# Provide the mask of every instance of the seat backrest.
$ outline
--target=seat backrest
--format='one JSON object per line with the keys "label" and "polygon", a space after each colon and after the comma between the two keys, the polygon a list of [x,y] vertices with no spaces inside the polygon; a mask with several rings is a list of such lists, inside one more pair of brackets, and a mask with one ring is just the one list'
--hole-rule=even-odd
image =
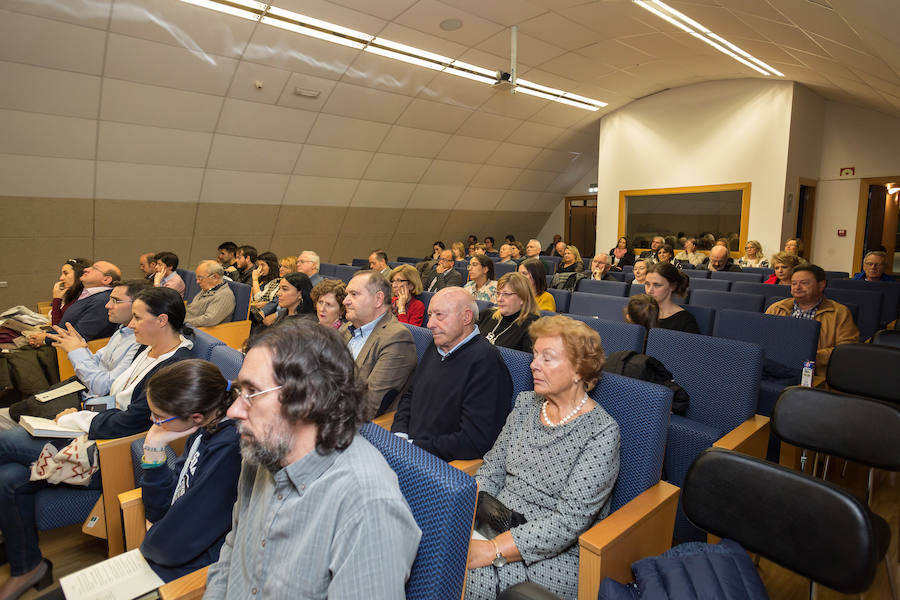
{"label": "seat backrest", "polygon": [[548,291],[554,299],[557,313],[565,313],[569,311],[569,309],[572,293],[566,290],[562,290],[553,288],[549,288]]}
{"label": "seat backrest", "polygon": [[715,322],[717,313],[717,309],[708,306],[690,305],[681,305],[685,310],[693,315],[697,323],[701,334],[708,336],[713,335]]}
{"label": "seat backrest", "polygon": [[799,373],[805,360],[815,361],[820,324],[818,321],[728,309],[722,309],[718,314],[714,336],[755,343],[763,347],[765,360],[771,361]]}
{"label": "seat backrest", "polygon": [[683,272],[687,275],[693,279],[708,279],[710,271],[703,269],[695,269],[693,270],[684,270]]}
{"label": "seat backrest", "polygon": [[825,272],[827,280],[838,279],[845,279],[849,277],[849,273],[842,271],[826,271]]}
{"label": "seat backrest", "polygon": [[212,348],[209,361],[218,367],[223,376],[230,381],[236,379],[241,367],[244,356],[241,352],[228,346],[216,346]]}
{"label": "seat backrest", "polygon": [[671,406],[672,392],[668,388],[647,382],[604,372],[590,395],[618,424],[620,435],[620,458],[619,475],[612,493],[611,513],[659,481],[664,457]]}
{"label": "seat backrest", "polygon": [[888,330],[887,329],[876,332],[872,339],[872,343],[876,345],[882,345],[900,348],[900,330]]}
{"label": "seat backrest", "polygon": [[[461,278],[462,284],[466,283],[468,280],[468,267],[460,267],[455,267],[455,271],[460,274]],[[457,263],[465,261],[457,261]]]}
{"label": "seat backrest", "polygon": [[249,307],[252,289],[251,286],[239,282],[227,281],[228,285],[233,293],[235,298],[235,307],[230,321],[243,321],[248,319],[249,313]]}
{"label": "seat backrest", "polygon": [[884,326],[897,318],[900,307],[900,283],[892,282],[880,282],[882,281],[871,282],[859,280],[842,279],[828,280],[828,287],[832,289],[837,288],[874,291],[879,291],[883,294],[881,315],[879,325]]}
{"label": "seat backrest", "polygon": [[764,296],[757,294],[745,294],[737,292],[726,292],[711,290],[700,289],[691,291],[690,304],[695,305],[713,307],[717,309],[725,309],[727,308],[757,312],[762,312],[764,304]]}
{"label": "seat backrest", "polygon": [[582,279],[577,283],[576,291],[596,294],[600,294],[612,296],[625,297],[629,286],[625,282]]}
{"label": "seat backrest", "polygon": [[728,280],[734,282],[740,281],[756,283],[761,283],[763,279],[762,275],[758,273],[722,271],[715,271],[710,273],[710,278],[713,280]]}
{"label": "seat backrest", "polygon": [[428,316],[428,309],[431,299],[436,292],[424,291],[416,297],[423,302],[424,306],[424,317],[423,324],[427,324]]}
{"label": "seat backrest", "polygon": [[415,264],[421,261],[421,258],[413,257],[397,256],[397,262],[400,263]]}
{"label": "seat backrest", "polygon": [[[705,424],[715,429],[719,438],[755,414],[764,352],[759,344],[699,335],[664,329],[654,328],[649,332],[646,353],[660,360],[672,374],[676,382],[686,390],[690,397],[690,404],[685,417]],[[702,359],[702,366],[697,362]]]}
{"label": "seat backrest", "polygon": [[498,279],[503,275],[507,273],[515,271],[517,269],[517,265],[513,264],[507,264],[495,263],[494,267],[495,271],[495,277]]}
{"label": "seat backrest", "polygon": [[336,265],[328,263],[320,263],[319,272],[320,275],[326,278],[332,278],[335,274],[335,269]]}
{"label": "seat backrest", "polygon": [[475,300],[477,306],[479,311],[479,315],[483,314],[488,311],[492,310],[493,305],[489,301],[481,300]]}
{"label": "seat backrest", "polygon": [[763,275],[763,279],[767,279],[769,277],[774,274],[774,270],[770,268],[752,267],[743,267],[741,272],[757,273]]}
{"label": "seat backrest", "polygon": [[900,349],[888,346],[869,344],[843,344],[835,347],[829,360],[826,376],[829,387],[839,391],[896,403],[900,402],[900,367]]}
{"label": "seat backrest", "polygon": [[227,347],[225,343],[217,338],[199,329],[195,328],[193,331],[193,336],[190,338],[193,344],[191,351],[191,357],[209,361],[212,353],[212,349],[217,346],[223,346]]}
{"label": "seat backrest", "polygon": [[412,334],[416,348],[417,360],[420,361],[428,348],[433,345],[433,336],[430,330],[426,328],[407,324],[403,324],[409,329]]}
{"label": "seat backrest", "polygon": [[612,320],[616,320],[620,321],[624,320],[623,311],[629,302],[628,298],[615,296],[611,296],[600,294],[593,294],[582,292],[574,292],[569,305],[569,313],[591,316]]}
{"label": "seat backrest", "polygon": [[510,374],[513,386],[513,391],[510,406],[512,408],[519,393],[526,391],[530,391],[534,389],[533,378],[530,366],[533,358],[532,354],[508,348],[497,346]]}
{"label": "seat backrest", "polygon": [[422,600],[438,598],[457,599],[462,596],[468,550],[473,522],[477,492],[475,479],[431,454],[411,444],[370,422],[362,427],[361,434],[380,451],[397,476],[400,489],[422,534],[418,549],[406,586],[406,599],[411,600]]}
{"label": "seat backrest", "polygon": [[859,314],[856,321],[860,334],[860,340],[864,341],[870,338],[880,327],[883,292],[875,290],[866,290],[826,287],[825,293],[826,297],[839,303],[851,302],[856,304],[859,308]]}
{"label": "seat backrest", "polygon": [[629,351],[642,352],[646,331],[641,325],[630,323],[581,315],[570,314],[569,317],[584,322],[601,335],[602,346],[606,355],[621,351]]}
{"label": "seat backrest", "polygon": [[873,515],[863,503],[838,487],[790,469],[746,455],[715,448],[703,452],[692,464],[682,492],[682,502],[685,513],[698,526],[715,535],[735,540],[750,552],[757,553],[790,570],[846,594],[862,593],[871,585],[880,560],[878,528],[880,518]]}
{"label": "seat backrest", "polygon": [[764,302],[764,309],[768,309],[771,305],[784,299],[791,296],[789,292],[787,294],[783,294],[779,293],[775,294],[766,294]]}
{"label": "seat backrest", "polygon": [[363,269],[369,269],[369,263],[368,259],[358,258],[354,258],[351,262],[352,266]]}
{"label": "seat backrest", "polygon": [[[620,271],[609,271],[606,275],[619,282],[625,282],[625,273]],[[633,273],[631,278],[633,280]]]}
{"label": "seat backrest", "polygon": [[174,269],[182,279],[185,285],[184,296],[184,301],[189,302],[200,292],[200,288],[196,281],[196,276],[195,272],[180,268]]}
{"label": "seat backrest", "polygon": [[691,291],[698,290],[710,290],[726,292],[730,290],[732,282],[727,280],[718,279],[692,278],[689,282],[689,288]]}
{"label": "seat backrest", "polygon": [[792,385],[781,394],[773,412],[772,425],[775,433],[785,442],[804,448],[858,462],[868,466],[891,471],[900,470],[900,446],[897,442],[900,431],[900,406],[845,394]]}
{"label": "seat backrest", "polygon": [[782,292],[784,298],[790,296],[790,286],[786,285],[770,284],[741,281],[733,281],[731,288],[731,292],[759,294],[766,296],[775,295]]}
{"label": "seat backrest", "polygon": [[[334,277],[348,283],[356,271],[360,270],[360,268],[348,265],[335,265],[334,272]],[[366,269],[368,266],[366,264]]]}

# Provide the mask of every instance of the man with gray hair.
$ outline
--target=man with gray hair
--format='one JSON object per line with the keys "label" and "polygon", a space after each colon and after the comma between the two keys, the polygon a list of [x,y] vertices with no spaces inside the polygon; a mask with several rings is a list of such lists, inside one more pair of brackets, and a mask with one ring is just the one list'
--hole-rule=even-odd
{"label": "man with gray hair", "polygon": [[591,275],[590,279],[595,280],[615,281],[615,278],[611,277],[609,273],[611,266],[609,253],[599,253],[592,259],[591,266]]}
{"label": "man with gray hair", "polygon": [[885,274],[887,259],[887,253],[883,251],[878,250],[866,253],[863,260],[863,270],[853,276],[852,280],[858,280],[874,282],[875,281],[883,281],[892,282],[896,280],[892,277]]}
{"label": "man with gray hair", "polygon": [[477,327],[478,307],[471,295],[462,288],[450,287],[441,290],[434,295],[428,307],[428,329],[432,332],[434,343],[424,354],[416,370],[410,388],[401,399],[391,429],[397,435],[447,461],[480,458],[492,447],[504,424],[511,405],[512,383],[509,372],[498,350],[480,334]]}
{"label": "man with gray hair", "polygon": [[224,270],[221,264],[213,260],[204,260],[198,266],[196,272],[196,281],[201,290],[188,305],[186,310],[185,323],[196,327],[213,326],[230,320],[235,308],[235,297],[229,286],[224,280]]}
{"label": "man with gray hair", "polygon": [[358,376],[367,386],[366,400],[367,404],[366,418],[370,419],[395,408],[400,395],[406,390],[417,362],[416,348],[411,332],[395,318],[391,310],[391,286],[381,274],[372,270],[361,270],[354,274],[347,286],[344,303],[348,322],[341,327],[340,331],[356,363]]}
{"label": "man with gray hair", "polygon": [[541,243],[536,239],[530,239],[525,247],[525,252],[526,258],[537,258],[540,256],[542,249]]}
{"label": "man with gray hair", "polygon": [[662,247],[665,243],[665,239],[661,236],[653,236],[650,249],[641,253],[639,257],[645,259],[648,263],[648,265],[658,263],[657,253],[660,247]]}
{"label": "man with gray hair", "polygon": [[298,257],[297,266],[297,272],[307,275],[313,287],[323,280],[322,276],[319,274],[320,264],[320,257],[316,252],[309,250],[303,250]]}

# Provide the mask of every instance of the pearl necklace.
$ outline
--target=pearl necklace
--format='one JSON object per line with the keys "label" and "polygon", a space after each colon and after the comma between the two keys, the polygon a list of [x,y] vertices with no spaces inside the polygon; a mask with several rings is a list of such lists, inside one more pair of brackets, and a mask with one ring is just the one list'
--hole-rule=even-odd
{"label": "pearl necklace", "polygon": [[547,414],[546,408],[548,401],[546,400],[543,402],[541,412],[544,422],[551,427],[558,427],[568,422],[583,408],[587,401],[588,397],[584,395],[580,403],[575,406],[572,411],[555,424],[551,422]]}

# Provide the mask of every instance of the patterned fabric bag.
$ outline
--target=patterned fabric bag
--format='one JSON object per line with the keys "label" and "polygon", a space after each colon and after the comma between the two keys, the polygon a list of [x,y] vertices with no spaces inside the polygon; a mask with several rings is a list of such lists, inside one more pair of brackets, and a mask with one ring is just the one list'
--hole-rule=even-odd
{"label": "patterned fabric bag", "polygon": [[87,486],[90,482],[92,475],[99,471],[99,459],[95,441],[88,439],[87,435],[83,435],[73,440],[69,445],[58,451],[50,442],[46,444],[31,469],[30,481],[44,480],[52,484],[66,483],[72,485]]}

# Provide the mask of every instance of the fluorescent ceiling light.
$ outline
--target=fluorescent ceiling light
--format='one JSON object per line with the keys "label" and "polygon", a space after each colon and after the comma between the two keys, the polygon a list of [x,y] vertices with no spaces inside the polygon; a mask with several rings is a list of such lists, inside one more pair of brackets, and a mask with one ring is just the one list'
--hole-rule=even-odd
{"label": "fluorescent ceiling light", "polygon": [[[256,20],[264,24],[371,53],[490,85],[499,83],[499,71],[489,69],[348,28],[254,0],[180,0],[187,3],[247,19]],[[552,101],[591,111],[608,105],[604,102],[525,80],[517,80],[513,90]],[[666,19],[671,19],[640,0],[636,0]]]}
{"label": "fluorescent ceiling light", "polygon": [[766,76],[774,75],[784,78],[784,74],[725,39],[711,31],[700,23],[659,0],[633,0],[636,4],[704,42],[748,67]]}

